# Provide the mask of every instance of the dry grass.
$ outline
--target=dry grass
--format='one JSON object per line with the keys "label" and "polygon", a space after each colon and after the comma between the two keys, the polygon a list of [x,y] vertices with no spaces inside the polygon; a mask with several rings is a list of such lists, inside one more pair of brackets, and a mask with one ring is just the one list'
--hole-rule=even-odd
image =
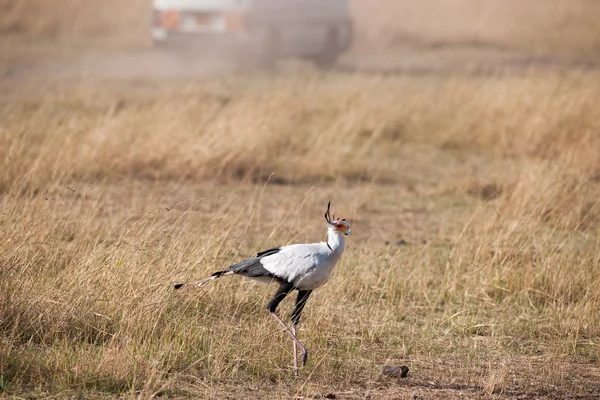
{"label": "dry grass", "polygon": [[[597,161],[599,117],[596,104],[600,99],[597,73],[554,74],[522,76],[427,78],[402,77],[390,78],[355,76],[314,75],[308,74],[270,79],[264,77],[234,78],[148,89],[131,84],[127,91],[119,84],[102,88],[81,84],[76,87],[60,88],[33,100],[15,101],[13,97],[4,101],[1,155],[5,167],[0,175],[0,186],[7,189],[19,182],[17,190],[30,189],[49,181],[90,181],[115,182],[127,178],[178,181],[212,179],[263,182],[274,172],[276,182],[323,182],[332,180],[394,182],[401,178],[417,184],[423,177],[411,178],[413,171],[406,171],[415,161],[407,162],[407,153],[434,173],[463,175],[483,162],[478,157],[505,160],[506,168],[517,168],[525,160],[546,161],[568,166],[569,170],[556,171],[569,180],[570,168],[585,172],[584,180],[598,173]],[[517,171],[488,171],[502,174],[492,183],[499,190],[517,183]],[[438,170],[431,157],[441,156],[455,169]],[[467,163],[454,154],[467,149]],[[467,175],[467,182],[457,182],[463,192],[470,183]],[[450,189],[453,183],[450,179],[445,185]]]}
{"label": "dry grass", "polygon": [[[311,74],[225,78],[165,85],[83,83],[55,88],[44,94],[18,92],[3,98],[0,107],[0,232],[0,393],[61,396],[150,395],[221,397],[255,396],[282,397],[337,393],[338,398],[406,396],[481,396],[487,393],[554,397],[575,393],[585,396],[597,395],[600,324],[600,196],[599,76],[596,72],[532,74],[471,77],[385,77]],[[310,299],[301,333],[313,356],[299,381],[290,375],[291,345],[262,308],[274,289],[234,279],[223,280],[198,291],[171,292],[171,283],[200,277],[256,251],[276,244],[318,240],[324,234],[320,216],[328,198],[333,201],[335,212],[351,220],[355,232],[331,281]],[[394,381],[379,375],[385,364],[411,366],[409,380]]]}

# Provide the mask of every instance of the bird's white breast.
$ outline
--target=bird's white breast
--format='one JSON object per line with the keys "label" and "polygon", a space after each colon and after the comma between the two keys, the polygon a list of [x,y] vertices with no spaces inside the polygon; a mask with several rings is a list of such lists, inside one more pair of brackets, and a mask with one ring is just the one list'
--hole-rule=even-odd
{"label": "bird's white breast", "polygon": [[340,257],[341,254],[332,253],[330,259],[324,261],[310,270],[302,276],[298,277],[294,283],[295,287],[302,290],[312,290],[317,288],[326,283],[330,276],[332,271]]}

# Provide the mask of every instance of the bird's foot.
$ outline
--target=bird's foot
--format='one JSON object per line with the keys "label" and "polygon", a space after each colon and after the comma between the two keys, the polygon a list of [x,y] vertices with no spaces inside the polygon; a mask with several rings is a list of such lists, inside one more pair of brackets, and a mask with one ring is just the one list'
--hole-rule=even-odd
{"label": "bird's foot", "polygon": [[303,366],[305,366],[307,362],[308,358],[308,351],[304,350],[302,356],[302,362]]}

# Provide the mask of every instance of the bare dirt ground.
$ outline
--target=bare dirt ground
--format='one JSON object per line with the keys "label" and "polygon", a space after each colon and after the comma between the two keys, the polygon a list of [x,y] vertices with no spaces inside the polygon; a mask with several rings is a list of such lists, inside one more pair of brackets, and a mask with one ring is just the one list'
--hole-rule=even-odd
{"label": "bare dirt ground", "polygon": [[[136,50],[90,50],[63,48],[53,45],[41,46],[37,44],[32,46],[32,52],[25,51],[22,57],[10,60],[0,60],[0,81],[37,79],[63,81],[98,79],[103,80],[149,80],[186,79],[253,71],[249,69],[242,69],[226,57],[189,53],[161,48],[140,48]],[[332,72],[380,74],[491,74],[502,72],[518,73],[532,68],[541,70],[596,69],[600,68],[600,57],[546,56],[537,56],[515,50],[499,48],[493,44],[459,44],[398,48],[393,51],[357,50],[350,52],[342,57]],[[310,63],[291,59],[285,59],[280,62],[280,72],[314,68]],[[36,49],[41,56],[35,56]]]}
{"label": "bare dirt ground", "polygon": [[38,79],[62,81],[71,81],[81,79],[87,80],[91,79],[110,80],[179,79],[204,77],[216,74],[226,74],[234,72],[232,65],[227,60],[214,57],[204,57],[159,49],[117,50],[86,50],[66,49],[53,45],[49,45],[44,48],[37,45],[33,48],[43,54],[37,57],[28,52],[21,58],[6,61],[0,65],[0,73],[5,80],[14,80],[25,81],[29,79]]}

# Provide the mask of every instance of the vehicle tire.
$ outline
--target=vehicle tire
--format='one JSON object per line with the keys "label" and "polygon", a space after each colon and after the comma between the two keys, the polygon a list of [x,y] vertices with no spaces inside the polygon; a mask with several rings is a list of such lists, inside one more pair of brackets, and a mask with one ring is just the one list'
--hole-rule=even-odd
{"label": "vehicle tire", "polygon": [[340,49],[340,53],[345,52],[350,50],[353,44],[354,40],[354,32],[353,25],[352,21],[347,21],[343,23],[343,30],[346,34],[341,36],[345,37],[345,39],[342,44]]}
{"label": "vehicle tire", "polygon": [[328,31],[321,53],[314,58],[314,62],[317,67],[321,69],[329,69],[333,67],[336,63],[340,55],[339,36],[338,29],[332,26]]}

